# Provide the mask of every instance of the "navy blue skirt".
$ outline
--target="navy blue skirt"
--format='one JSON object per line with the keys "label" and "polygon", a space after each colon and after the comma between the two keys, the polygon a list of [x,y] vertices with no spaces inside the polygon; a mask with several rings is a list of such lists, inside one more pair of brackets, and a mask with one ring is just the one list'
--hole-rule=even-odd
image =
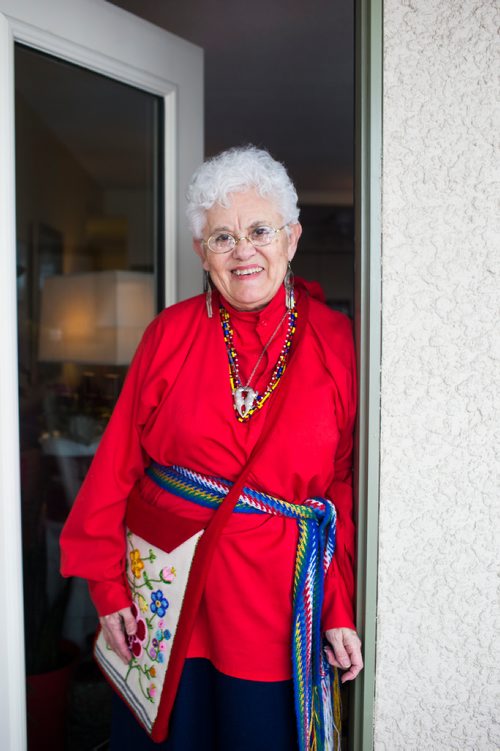
{"label": "navy blue skirt", "polygon": [[295,751],[298,747],[292,681],[262,682],[238,679],[225,675],[214,668],[208,660],[200,658],[191,658],[186,661],[171,717],[169,738],[161,744],[151,741],[124,703],[118,697],[114,697],[110,751],[225,751]]}

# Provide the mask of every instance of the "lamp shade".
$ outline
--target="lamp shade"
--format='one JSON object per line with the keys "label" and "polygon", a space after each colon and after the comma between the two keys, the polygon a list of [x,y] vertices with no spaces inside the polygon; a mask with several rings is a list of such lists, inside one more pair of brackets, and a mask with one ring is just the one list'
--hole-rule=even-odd
{"label": "lamp shade", "polygon": [[44,361],[112,365],[129,365],[144,329],[154,316],[154,274],[126,271],[105,271],[99,272],[70,274],[50,277],[45,280],[42,295],[39,346],[39,360]]}

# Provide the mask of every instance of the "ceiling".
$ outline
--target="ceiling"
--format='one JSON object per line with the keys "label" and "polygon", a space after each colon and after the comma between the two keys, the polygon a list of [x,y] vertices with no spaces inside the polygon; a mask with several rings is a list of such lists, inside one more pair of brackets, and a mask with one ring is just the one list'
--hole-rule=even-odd
{"label": "ceiling", "polygon": [[352,202],[353,166],[353,129],[354,25],[352,0],[211,0],[112,0],[114,4],[202,47],[205,51],[205,151],[210,155],[230,146],[249,142],[268,148],[275,157],[286,164],[298,188],[301,202],[308,203],[348,204]]}

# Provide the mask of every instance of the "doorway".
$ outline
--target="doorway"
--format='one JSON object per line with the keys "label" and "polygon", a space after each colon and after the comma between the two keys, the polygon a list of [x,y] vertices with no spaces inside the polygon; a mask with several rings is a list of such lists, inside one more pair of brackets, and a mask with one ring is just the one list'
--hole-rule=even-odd
{"label": "doorway", "polygon": [[[293,263],[296,274],[321,282],[328,302],[354,319],[360,379],[355,468],[358,545],[357,578],[357,623],[364,645],[365,668],[345,700],[349,749],[371,749],[373,744],[372,723],[375,675],[377,560],[380,352],[380,214],[382,55],[382,0],[324,0],[311,6],[299,1],[220,2],[215,6],[194,0],[178,4],[160,4],[146,0],[112,0],[117,5],[205,48],[206,73],[205,82],[205,153],[210,156],[224,148],[249,141],[272,150],[272,155],[286,163],[298,188],[304,234]],[[262,103],[266,122],[254,110],[253,102]]]}
{"label": "doorway", "polygon": [[[360,538],[358,571],[363,572],[362,582],[358,581],[358,612],[366,647],[374,644],[374,600],[376,589],[376,540],[370,530],[376,529],[376,488],[378,481],[378,390],[377,322],[380,311],[377,270],[379,261],[380,237],[377,225],[380,165],[381,5],[378,1],[358,0],[356,13],[358,70],[357,119],[357,201],[349,220],[355,229],[351,246],[356,252],[356,274],[350,270],[351,310],[356,320],[358,349],[362,374],[360,392],[358,523]],[[194,123],[202,121],[201,98],[201,79],[192,83],[195,92],[186,108],[186,96],[180,97],[179,110],[185,118],[183,127],[176,135],[175,120],[175,86],[165,86],[170,96],[158,91],[158,80],[165,80],[165,71],[173,61],[163,61],[163,70],[158,66],[157,79],[146,84],[140,73],[142,67],[137,60],[134,75],[127,77],[127,82],[164,97],[165,120],[175,126],[164,131],[166,155],[179,140],[181,149],[177,179],[171,161],[166,158],[164,189],[182,190],[186,177],[201,159],[201,141],[186,157],[186,142],[193,137]],[[8,49],[12,48],[12,33],[18,43],[34,47],[53,54],[55,40],[58,53],[66,60],[68,48],[58,15],[64,18],[63,3],[53,0],[51,10],[30,9],[36,17],[29,20],[26,8],[32,3],[1,0],[0,8],[9,18],[0,27]],[[0,725],[7,734],[6,747],[20,747],[24,723],[19,707],[23,704],[22,687],[16,683],[16,674],[22,649],[17,631],[22,614],[13,605],[6,628],[9,638],[9,649],[5,654],[6,674],[14,676],[10,684],[13,689],[1,704]],[[165,299],[172,302],[176,292],[187,297],[192,291],[183,280],[196,277],[188,268],[191,256],[176,257],[168,254],[168,245],[174,243],[178,232],[179,246],[189,243],[189,238],[182,236],[183,221],[178,220],[178,199],[165,203],[165,221],[166,269],[157,271],[164,279]],[[5,368],[0,378],[1,418],[9,428],[0,438],[2,465],[2,498],[19,499],[19,488],[9,472],[16,459],[16,445],[12,441],[12,427],[18,422],[14,407],[18,389],[14,376]],[[365,673],[355,692],[355,740],[349,739],[350,746],[357,748],[370,748],[370,729],[374,674],[373,658],[365,651]],[[4,173],[12,154],[12,149],[3,151],[2,204],[7,220],[2,223],[2,237],[7,248],[13,245],[12,200],[8,195]],[[4,508],[1,527],[5,542],[2,553],[8,566],[17,559],[13,542],[21,534],[15,517]],[[56,257],[60,239],[57,226],[43,222],[33,233],[34,242],[46,249],[47,258]],[[88,43],[96,38],[102,50],[102,38],[82,12],[79,54],[72,55],[78,64],[89,65]],[[2,275],[5,286],[0,296],[5,329],[11,331],[15,305],[9,297],[10,282],[15,286],[15,268],[13,264],[10,272]],[[103,67],[112,78],[120,78],[118,60],[123,51],[116,48],[104,66],[96,65],[94,57],[89,68]],[[309,195],[308,202],[303,202],[303,210],[317,212],[313,224],[329,206]],[[5,600],[10,602],[20,580],[13,575],[4,592]],[[16,343],[8,333],[2,340],[4,352],[15,351]],[[111,4],[103,3],[103,23],[115,18]],[[136,19],[127,18],[119,32],[136,29]],[[34,41],[31,26],[52,30]],[[12,124],[4,117],[11,105],[0,109],[6,133]],[[315,259],[320,274],[331,276],[331,271],[321,271],[324,259]],[[5,56],[5,71],[12,71],[10,53]],[[7,78],[3,89],[7,94],[14,78]],[[19,501],[9,501],[9,508],[17,510]],[[281,23],[286,29],[286,9],[281,15]],[[336,226],[345,227],[345,218],[339,218]],[[335,293],[331,297],[341,302],[345,298]],[[347,262],[354,270],[354,253]],[[142,2],[144,8],[157,4]],[[179,82],[177,87],[183,89],[185,82]],[[346,206],[340,202],[341,214]],[[256,33],[262,33],[262,23]]]}

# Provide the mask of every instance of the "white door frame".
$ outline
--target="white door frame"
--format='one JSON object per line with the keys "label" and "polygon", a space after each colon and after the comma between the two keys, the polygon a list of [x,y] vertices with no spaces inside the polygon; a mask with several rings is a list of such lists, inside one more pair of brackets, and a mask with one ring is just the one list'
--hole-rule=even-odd
{"label": "white door frame", "polygon": [[0,601],[2,605],[2,638],[0,642],[0,662],[3,674],[0,684],[0,748],[12,751],[26,748],[22,564],[17,353],[14,87],[14,44],[18,42],[162,97],[164,102],[165,203],[164,282],[166,305],[199,291],[201,277],[184,216],[184,196],[190,175],[203,158],[203,50],[102,0],[0,0],[0,350],[3,356],[0,371],[0,572]]}

